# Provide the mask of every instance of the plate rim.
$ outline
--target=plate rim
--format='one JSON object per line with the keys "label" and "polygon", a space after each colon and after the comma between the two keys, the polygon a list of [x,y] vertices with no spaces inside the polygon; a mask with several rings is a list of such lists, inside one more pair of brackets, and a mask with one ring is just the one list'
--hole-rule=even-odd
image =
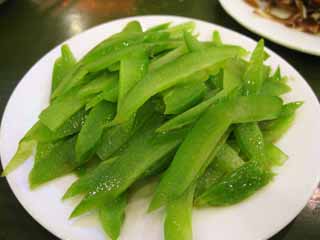
{"label": "plate rim", "polygon": [[[259,35],[259,36],[267,39],[277,44],[287,48],[293,50],[308,54],[315,56],[320,56],[320,46],[318,51],[316,50],[312,50],[308,48],[301,47],[299,44],[293,44],[293,42],[287,41],[282,39],[278,39],[272,35],[265,33],[265,31],[258,29],[253,27],[249,24],[240,16],[239,16],[232,11],[228,6],[227,1],[229,0],[219,0],[219,2],[224,10],[226,11],[228,15],[243,27],[247,29],[255,34]],[[270,24],[276,24],[276,23],[270,20]],[[304,34],[309,34],[297,30],[295,30]],[[253,8],[249,6],[248,4],[248,8]],[[319,36],[319,43],[320,41],[320,34]],[[293,30],[295,29],[287,28]]]}
{"label": "plate rim", "polygon": [[[166,17],[171,18],[177,18],[183,21],[192,21],[199,22],[212,25],[213,27],[217,26],[222,29],[233,33],[238,34],[245,38],[249,41],[257,43],[257,41],[243,34],[236,31],[220,25],[215,23],[210,22],[199,19],[175,15],[158,15],[140,15],[121,18],[116,19],[102,23],[87,29],[86,30],[71,37],[63,41],[59,44],[52,48],[30,67],[19,81],[12,92],[7,102],[1,119],[0,132],[0,143],[3,143],[2,136],[2,128],[5,116],[7,114],[10,103],[12,100],[12,96],[16,93],[18,88],[21,84],[26,75],[28,75],[40,62],[63,44],[89,31],[95,31],[93,30],[114,22],[119,22],[126,21],[135,20],[143,18],[155,18],[159,17],[164,18]],[[63,239],[62,235],[49,225],[45,223],[31,210],[29,206],[23,203],[22,197],[14,186],[15,184],[6,177],[6,179],[9,185],[11,190],[20,204],[34,220],[52,234],[61,239]],[[308,200],[317,186],[320,180],[320,168],[319,173],[310,193],[307,199],[295,213],[290,215],[295,216],[291,218],[287,222],[276,228],[266,237],[266,239],[270,238],[276,234],[290,223],[302,210],[305,206]],[[306,86],[312,95],[312,97],[316,99],[318,105],[317,108],[320,109],[320,105],[319,100],[309,84],[299,72],[288,62],[285,59],[269,48],[266,47],[266,50],[269,51],[281,60],[285,62],[291,70],[305,82]],[[2,148],[0,148],[1,165],[4,166],[3,161],[2,152]]]}

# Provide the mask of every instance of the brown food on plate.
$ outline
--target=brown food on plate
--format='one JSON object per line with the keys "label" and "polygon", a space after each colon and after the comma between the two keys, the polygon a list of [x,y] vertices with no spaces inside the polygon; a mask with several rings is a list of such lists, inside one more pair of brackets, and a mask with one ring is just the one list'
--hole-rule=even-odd
{"label": "brown food on plate", "polygon": [[314,34],[320,34],[320,0],[245,0],[247,3],[256,8],[256,13],[263,16],[271,18],[286,25],[286,26],[298,29],[302,31],[307,32]]}

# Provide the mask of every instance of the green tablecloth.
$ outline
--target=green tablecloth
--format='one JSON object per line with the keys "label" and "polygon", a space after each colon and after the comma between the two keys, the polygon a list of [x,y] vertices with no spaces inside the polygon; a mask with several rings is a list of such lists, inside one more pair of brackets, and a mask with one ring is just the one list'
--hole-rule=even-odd
{"label": "green tablecloth", "polygon": [[[257,40],[259,37],[242,27],[224,12],[217,0],[91,0],[21,0],[17,1],[9,0],[0,5],[0,111],[2,116],[6,103],[15,86],[31,66],[48,51],[61,42],[95,25],[114,19],[128,16],[157,14],[178,15],[201,19],[227,27]],[[0,182],[0,240],[39,240],[56,239],[30,217],[14,197],[5,179],[1,177]],[[276,240],[320,240],[320,197],[318,193],[308,204],[296,219],[287,227],[271,239]],[[320,95],[320,58],[290,50],[273,43],[266,41],[266,45],[280,55],[295,67],[309,83],[319,98]]]}

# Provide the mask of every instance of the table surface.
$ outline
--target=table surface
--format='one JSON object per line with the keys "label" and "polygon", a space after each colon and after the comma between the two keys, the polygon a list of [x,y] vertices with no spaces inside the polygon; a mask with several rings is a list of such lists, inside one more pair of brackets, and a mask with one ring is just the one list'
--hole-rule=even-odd
{"label": "table surface", "polygon": [[[158,14],[177,15],[201,19],[227,27],[257,40],[259,37],[242,27],[229,16],[225,12],[216,0],[91,0],[8,0],[0,6],[0,114],[2,115],[6,104],[13,90],[23,76],[34,63],[46,53],[61,42],[91,27],[111,20],[128,16]],[[9,187],[5,178],[0,178],[0,240],[53,240],[57,239],[31,218],[18,202]],[[275,236],[271,240],[320,240],[320,189],[317,189],[305,208],[288,226]],[[309,83],[318,97],[320,97],[320,58],[290,50],[266,40],[266,45],[285,59],[297,69]]]}

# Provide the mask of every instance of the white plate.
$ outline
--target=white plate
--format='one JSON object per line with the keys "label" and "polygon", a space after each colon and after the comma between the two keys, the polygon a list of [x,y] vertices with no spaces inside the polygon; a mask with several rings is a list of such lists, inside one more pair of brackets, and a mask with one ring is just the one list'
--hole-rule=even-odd
{"label": "white plate", "polygon": [[[210,208],[193,211],[194,240],[210,240],[214,239],[235,240],[252,240],[269,238],[290,222],[304,207],[316,186],[320,172],[318,137],[320,133],[320,108],[316,97],[304,79],[288,63],[273,52],[268,51],[271,57],[268,61],[274,69],[279,64],[283,73],[290,77],[289,83],[294,91],[286,96],[286,100],[304,100],[305,103],[298,113],[295,124],[278,145],[291,157],[279,170],[279,174],[273,182],[253,197],[238,205],[226,208]],[[33,162],[33,157],[8,177],[9,184],[19,201],[24,207],[41,225],[60,238],[71,240],[105,239],[105,236],[97,221],[94,213],[74,220],[68,220],[69,215],[80,199],[64,202],[59,201],[69,185],[75,180],[75,176],[67,176],[51,182],[33,192],[29,190],[27,178]],[[15,151],[19,140],[24,134],[35,122],[40,111],[48,104],[51,72],[54,61],[59,55],[60,46],[57,46],[34,65],[17,86],[8,103],[3,117],[0,138],[0,146],[1,158],[3,166],[7,164]],[[196,22],[201,39],[210,39],[213,30],[219,30],[225,42],[237,44],[251,50],[255,47],[256,42],[242,35],[224,28],[205,22],[186,18],[170,16],[146,16],[118,20],[95,27],[67,41],[78,58],[100,41],[111,34],[119,31],[128,21],[137,20],[141,22],[144,28],[150,27],[156,24],[170,21],[176,24],[191,20]],[[149,199],[140,195],[132,200],[129,205],[126,218],[121,237],[122,240],[163,240],[162,211],[147,215],[146,211]]]}
{"label": "white plate", "polygon": [[248,4],[243,0],[219,0],[221,4],[228,14],[234,18],[238,22],[242,25],[247,28],[251,31],[260,35],[272,41],[282,45],[289,48],[303,52],[315,55],[320,56],[320,35],[314,35],[306,33],[287,27],[282,24],[277,22],[270,19],[265,18],[254,13],[254,8]]}

